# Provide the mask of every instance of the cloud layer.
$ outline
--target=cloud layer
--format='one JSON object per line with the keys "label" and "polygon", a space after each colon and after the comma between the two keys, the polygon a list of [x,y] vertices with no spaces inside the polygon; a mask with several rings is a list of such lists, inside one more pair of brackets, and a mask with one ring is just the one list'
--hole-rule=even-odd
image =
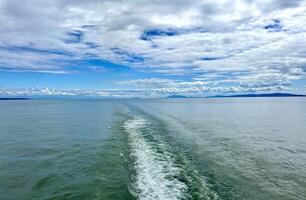
{"label": "cloud layer", "polygon": [[[77,73],[76,64],[88,59],[100,59],[127,66],[138,70],[176,76],[176,80],[161,80],[155,79],[141,80],[132,80],[127,83],[139,89],[180,90],[187,88],[204,92],[208,90],[221,90],[254,91],[279,90],[290,88],[293,81],[305,79],[306,63],[306,1],[292,0],[216,0],[164,1],[156,0],[148,1],[144,0],[128,1],[119,0],[113,1],[87,0],[25,0],[22,4],[17,0],[0,0],[0,71],[22,71],[53,73]],[[180,77],[188,75],[192,79],[188,81],[181,81]]]}

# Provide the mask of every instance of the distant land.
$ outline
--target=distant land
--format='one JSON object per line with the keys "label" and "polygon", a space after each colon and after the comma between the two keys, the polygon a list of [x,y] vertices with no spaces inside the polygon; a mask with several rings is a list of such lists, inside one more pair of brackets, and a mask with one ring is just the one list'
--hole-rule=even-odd
{"label": "distant land", "polygon": [[224,96],[222,95],[212,96],[208,98],[219,98],[236,97],[306,97],[306,95],[295,94],[285,93],[269,93],[265,94],[248,94],[232,95]]}
{"label": "distant land", "polygon": [[180,95],[172,95],[165,98],[222,98],[239,97],[306,97],[306,95],[295,94],[285,93],[269,93],[265,94],[248,94],[230,95],[220,95],[205,97],[191,97]]}
{"label": "distant land", "polygon": [[193,97],[189,97],[181,95],[172,95],[170,96],[165,97],[168,98],[195,98]]}
{"label": "distant land", "polygon": [[0,96],[0,101],[3,100],[31,100],[28,98],[1,98]]}

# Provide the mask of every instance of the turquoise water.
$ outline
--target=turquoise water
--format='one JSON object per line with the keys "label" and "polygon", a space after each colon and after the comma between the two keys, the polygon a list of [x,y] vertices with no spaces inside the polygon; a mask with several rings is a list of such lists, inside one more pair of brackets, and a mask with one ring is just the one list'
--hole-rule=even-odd
{"label": "turquoise water", "polygon": [[0,101],[0,199],[8,200],[29,199],[119,199],[174,199],[293,199],[302,200],[306,198],[306,98],[236,98],[232,99],[167,99],[145,100],[54,100]]}

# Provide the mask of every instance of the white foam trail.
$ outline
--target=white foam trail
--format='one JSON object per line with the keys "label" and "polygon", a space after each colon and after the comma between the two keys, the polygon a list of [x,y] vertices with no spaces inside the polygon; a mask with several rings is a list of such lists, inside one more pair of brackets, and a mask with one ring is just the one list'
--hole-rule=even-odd
{"label": "white foam trail", "polygon": [[140,129],[145,127],[146,121],[143,119],[135,119],[133,120],[129,120],[123,125],[129,135],[129,138],[131,146],[131,151],[132,155],[135,159],[136,180],[135,184],[138,194],[139,200],[171,200],[184,199],[187,186],[175,178],[178,176],[181,170],[174,162],[169,152],[158,152],[154,147],[154,145],[158,145],[145,140]]}

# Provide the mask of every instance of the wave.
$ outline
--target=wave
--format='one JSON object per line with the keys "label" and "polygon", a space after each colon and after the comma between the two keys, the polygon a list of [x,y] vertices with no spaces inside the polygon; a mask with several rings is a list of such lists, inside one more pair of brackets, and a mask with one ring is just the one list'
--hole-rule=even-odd
{"label": "wave", "polygon": [[162,141],[156,142],[147,140],[143,135],[141,130],[145,127],[147,121],[141,118],[137,119],[127,120],[124,125],[124,127],[128,135],[131,148],[131,155],[134,159],[134,167],[136,172],[134,185],[138,195],[137,195],[140,200],[157,199],[168,200],[185,199],[187,196],[187,185],[179,179],[183,170],[176,164],[172,154],[166,148]]}
{"label": "wave", "polygon": [[132,182],[133,188],[135,192],[134,196],[141,200],[166,200],[189,199],[219,200],[219,198],[217,194],[205,180],[197,171],[188,160],[188,159],[168,143],[166,139],[162,135],[167,132],[159,122],[150,119],[138,117],[133,119],[126,120],[123,127],[128,136],[128,141],[130,148],[130,152],[134,174]]}

